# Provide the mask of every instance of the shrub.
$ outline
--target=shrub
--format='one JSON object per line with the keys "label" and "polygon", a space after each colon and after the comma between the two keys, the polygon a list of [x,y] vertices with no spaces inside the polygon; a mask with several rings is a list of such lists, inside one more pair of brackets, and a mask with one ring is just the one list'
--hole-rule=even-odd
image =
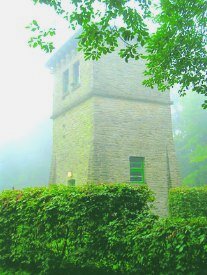
{"label": "shrub", "polygon": [[175,188],[170,190],[169,199],[169,208],[170,216],[175,217],[187,218],[194,217],[207,217],[207,186],[203,187],[197,187],[189,188],[185,187]]}
{"label": "shrub", "polygon": [[207,268],[207,218],[177,219],[172,219],[168,218],[166,219],[161,219],[154,222],[144,219],[131,230],[127,237],[128,247],[132,247],[130,261],[130,271],[136,274],[206,274]]}
{"label": "shrub", "polygon": [[148,211],[150,202],[153,200],[152,194],[146,186],[140,186],[134,187],[130,185],[107,185],[76,187],[54,186],[50,188],[31,188],[20,191],[8,191],[1,193],[0,198],[0,266],[15,266],[32,270],[39,270],[47,272],[65,267],[77,266],[81,268],[89,267],[102,268],[106,268],[112,265],[103,263],[104,256],[110,249],[110,244],[111,240],[109,231],[114,223],[126,224],[131,220],[135,219],[138,214],[144,211]]}
{"label": "shrub", "polygon": [[74,187],[56,186],[49,188],[32,188],[21,191],[8,191],[0,194],[0,265],[4,270],[11,267],[15,270],[19,270],[23,274],[22,270],[27,271],[31,274],[56,274],[87,275],[126,274],[205,274],[207,267],[207,219],[203,217],[186,219],[160,219],[149,211],[149,206],[153,199],[152,194],[146,186],[135,187],[128,185],[101,185],[97,186]]}

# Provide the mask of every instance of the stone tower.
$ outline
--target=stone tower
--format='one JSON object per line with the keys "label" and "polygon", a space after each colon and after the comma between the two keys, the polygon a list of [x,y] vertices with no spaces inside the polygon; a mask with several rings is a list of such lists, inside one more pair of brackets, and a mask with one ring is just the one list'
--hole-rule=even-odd
{"label": "stone tower", "polygon": [[50,183],[73,183],[77,185],[89,183],[103,183],[112,182],[117,183],[126,182],[132,184],[140,184],[145,183],[156,192],[157,204],[160,214],[165,214],[167,210],[168,191],[170,187],[178,185],[179,180],[175,152],[173,142],[171,116],[171,104],[169,92],[161,93],[155,90],[150,90],[142,85],[144,66],[142,61],[131,61],[127,63],[118,56],[117,52],[107,55],[96,61],[84,61],[83,54],[77,51],[77,40],[73,37],[48,61],[48,66],[53,70],[55,83],[53,98],[53,153]]}

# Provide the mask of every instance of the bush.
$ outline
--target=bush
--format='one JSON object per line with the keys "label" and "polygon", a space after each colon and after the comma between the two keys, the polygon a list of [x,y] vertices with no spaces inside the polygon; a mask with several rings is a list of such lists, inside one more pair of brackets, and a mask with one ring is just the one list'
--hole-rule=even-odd
{"label": "bush", "polygon": [[[135,187],[128,185],[101,185],[99,186],[73,187],[57,186],[49,188],[35,188],[22,191],[8,191],[0,194],[0,266],[5,270],[11,267],[23,274],[23,270],[33,274],[56,274],[87,275],[126,274],[206,274],[207,266],[207,218],[175,219],[160,219],[149,211],[149,206],[153,199],[151,192],[144,186]],[[14,274],[10,272],[4,274]]]}
{"label": "bush", "polygon": [[131,230],[127,237],[127,246],[132,247],[130,261],[130,271],[136,274],[207,274],[207,218],[177,219],[172,219],[168,218],[166,219],[161,219],[154,222],[148,219],[144,219]]}
{"label": "bush", "polygon": [[169,199],[169,208],[170,216],[175,217],[187,218],[194,217],[207,217],[207,186],[203,187],[197,187],[189,188],[185,187],[175,188],[170,190]]}
{"label": "bush", "polygon": [[[111,239],[109,230],[116,224],[125,225],[130,221],[136,218],[141,212],[149,210],[149,205],[153,200],[152,194],[146,186],[139,186],[135,187],[128,185],[120,185],[107,185],[76,187],[54,186],[50,188],[31,188],[20,191],[7,191],[0,194],[0,266],[10,266],[32,270],[38,270],[44,272],[50,272],[64,268],[73,269],[76,265],[80,268],[107,268],[112,266],[112,269],[116,269],[113,265],[113,260],[106,257],[110,248]],[[104,258],[111,262],[104,263]]]}

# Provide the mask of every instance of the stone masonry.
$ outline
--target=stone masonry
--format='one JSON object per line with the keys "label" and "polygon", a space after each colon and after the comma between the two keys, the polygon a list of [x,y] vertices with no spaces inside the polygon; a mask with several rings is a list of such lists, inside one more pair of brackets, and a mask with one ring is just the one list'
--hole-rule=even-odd
{"label": "stone masonry", "polygon": [[[116,52],[103,57],[98,61],[84,61],[83,55],[76,50],[77,44],[75,39],[71,38],[48,62],[48,66],[53,70],[55,81],[53,101],[53,154],[50,180],[50,184],[68,183],[68,173],[71,173],[76,185],[91,183],[99,183],[122,182],[133,184],[130,180],[130,169],[129,156],[144,157],[144,163],[145,183],[156,193],[156,207],[161,216],[167,214],[167,203],[169,187],[178,186],[179,180],[175,152],[173,142],[171,116],[171,104],[170,97],[168,92],[161,93],[155,90],[151,90],[142,85],[144,66],[143,61],[133,61],[126,63],[120,58]],[[80,83],[73,88],[73,64],[79,61]],[[68,92],[63,94],[63,73],[69,69]]]}

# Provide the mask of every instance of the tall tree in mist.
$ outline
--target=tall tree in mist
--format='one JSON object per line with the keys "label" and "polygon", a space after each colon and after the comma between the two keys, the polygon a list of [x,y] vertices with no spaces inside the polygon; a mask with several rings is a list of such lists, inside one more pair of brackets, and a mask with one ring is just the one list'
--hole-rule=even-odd
{"label": "tall tree in mist", "polygon": [[177,114],[175,118],[175,141],[178,159],[180,166],[184,185],[196,186],[203,185],[207,184],[207,112],[199,107],[199,105],[204,99],[193,94],[189,94],[184,100],[180,100],[176,104],[176,108],[178,109]]}

